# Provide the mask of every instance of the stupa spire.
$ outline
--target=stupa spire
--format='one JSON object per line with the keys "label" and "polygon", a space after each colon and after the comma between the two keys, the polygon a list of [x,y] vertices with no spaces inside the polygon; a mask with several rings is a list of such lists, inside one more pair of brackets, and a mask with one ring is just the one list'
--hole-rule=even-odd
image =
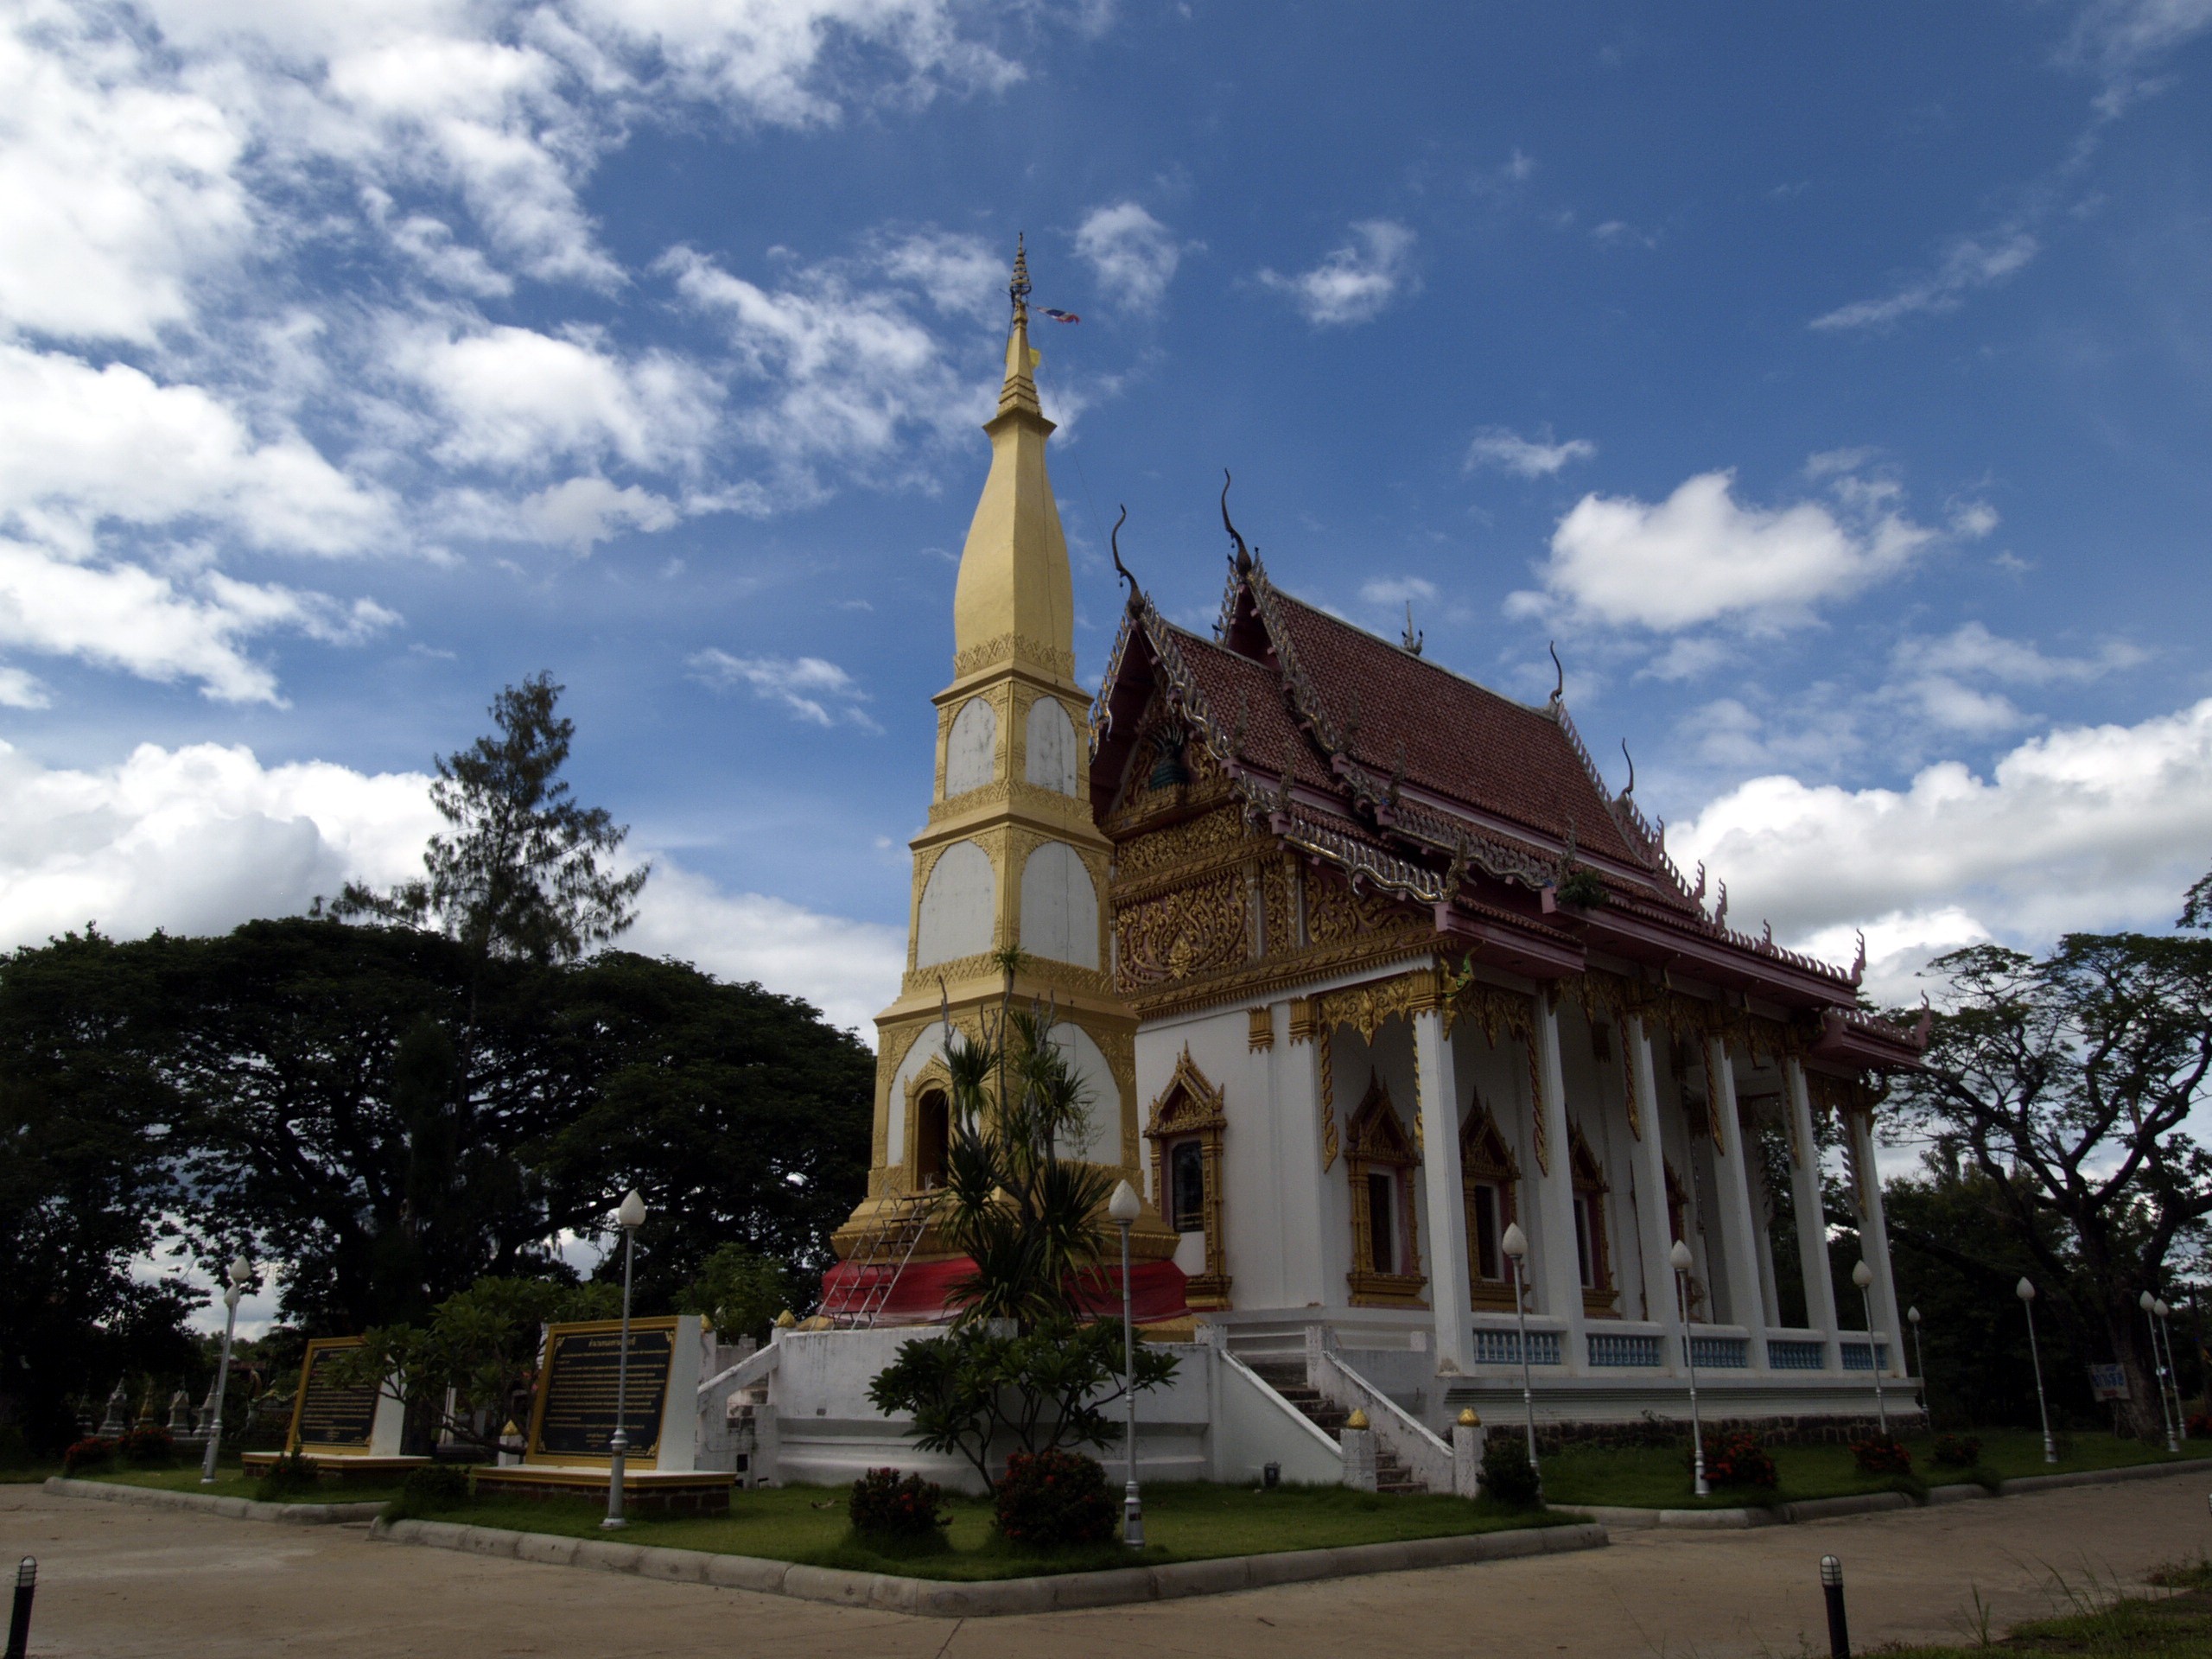
{"label": "stupa spire", "polygon": [[991,463],[963,552],[955,597],[956,673],[963,676],[1010,660],[1059,680],[1073,680],[1071,581],[1067,551],[1046,461],[1046,440],[1055,427],[1042,413],[1033,373],[1038,359],[1029,343],[1027,301],[1031,289],[1024,244],[1018,242],[1008,286],[1011,317],[1002,385],[995,415],[985,426],[992,444]]}

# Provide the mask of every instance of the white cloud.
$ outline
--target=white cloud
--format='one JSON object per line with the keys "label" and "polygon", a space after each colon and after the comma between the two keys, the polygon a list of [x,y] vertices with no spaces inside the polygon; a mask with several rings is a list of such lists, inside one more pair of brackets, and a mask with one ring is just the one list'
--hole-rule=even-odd
{"label": "white cloud", "polygon": [[1007,258],[976,237],[929,230],[885,239],[878,246],[874,261],[886,276],[918,287],[939,312],[1003,323],[1009,265]]}
{"label": "white cloud", "polygon": [[66,561],[35,545],[0,538],[0,645],[41,653],[69,656],[160,682],[197,681],[208,698],[232,702],[280,702],[272,671],[245,654],[245,641],[273,630],[294,630],[331,644],[355,644],[398,619],[372,601],[358,600],[348,605],[320,594],[240,582],[213,570],[164,575],[130,563],[101,566]]}
{"label": "white cloud", "polygon": [[1959,943],[1981,934],[2035,944],[2069,931],[2166,925],[2178,909],[2182,891],[2212,862],[2212,699],[2135,726],[2062,727],[2012,748],[1983,777],[1948,760],[1923,768],[1904,791],[1809,785],[1787,775],[1754,778],[1711,802],[1692,820],[1669,827],[1670,849],[1685,866],[1700,859],[1730,886],[1734,918],[1771,918],[1780,938],[1834,940],[1836,931],[1889,918],[1891,926],[1935,927]]}
{"label": "white cloud", "polygon": [[[0,947],[36,944],[93,920],[111,937],[141,937],[159,927],[178,933],[219,933],[252,918],[295,914],[351,879],[383,887],[419,873],[426,839],[442,825],[429,801],[429,778],[416,772],[365,774],[321,761],[264,767],[248,747],[200,744],[172,750],[143,744],[117,766],[83,770],[49,768],[0,742]],[[839,1023],[872,1036],[871,1017],[895,996],[906,953],[899,930],[822,914],[770,897],[728,892],[663,855],[649,855],[655,868],[623,948],[690,961],[727,980],[758,980],[769,990],[806,997]]]}
{"label": "white cloud", "polygon": [[906,943],[903,930],[817,912],[779,899],[750,893],[732,893],[665,858],[654,855],[654,873],[641,898],[638,924],[620,941],[623,948],[690,961],[725,981],[757,981],[771,991],[802,997],[819,1007],[834,1025],[857,1031],[874,1046],[873,1016],[896,999],[905,965]]}
{"label": "white cloud", "polygon": [[1417,576],[1371,579],[1363,584],[1359,591],[1362,602],[1373,606],[1401,606],[1415,600],[1427,603],[1436,600],[1438,590],[1433,582]]}
{"label": "white cloud", "polygon": [[672,503],[637,486],[618,487],[603,478],[592,476],[570,479],[527,498],[521,505],[521,520],[536,539],[565,544],[580,555],[588,553],[592,545],[632,528],[652,532],[673,525],[681,515]]}
{"label": "white cloud", "polygon": [[0,342],[0,524],[10,524],[76,554],[91,552],[95,529],[105,520],[144,527],[213,519],[255,547],[321,556],[360,551],[387,535],[391,509],[380,493],[346,477],[296,434],[287,430],[257,439],[235,410],[197,385],[162,385],[136,367],[115,362],[96,370],[78,358]]}
{"label": "white cloud", "polygon": [[2098,73],[2107,84],[2098,101],[2100,111],[2108,117],[2119,115],[2131,101],[2157,89],[2158,79],[2149,68],[2153,60],[2212,27],[2212,0],[2091,0],[2082,10],[2067,49],[2068,57]]}
{"label": "white cloud", "polygon": [[1884,327],[1915,314],[1942,312],[1955,308],[1967,292],[2000,282],[2026,266],[2040,250],[2037,237],[2016,224],[1982,235],[1956,237],[1944,249],[1932,270],[1910,279],[1885,297],[1850,302],[1815,318],[1810,327],[1822,330]]}
{"label": "white cloud", "polygon": [[393,343],[393,366],[429,392],[449,423],[437,448],[452,463],[525,470],[543,467],[557,457],[593,458],[611,454],[635,467],[687,466],[697,462],[717,420],[718,390],[702,370],[669,353],[649,351],[627,359],[584,332],[563,338],[507,325],[460,331],[420,327],[403,330]]}
{"label": "white cloud", "polygon": [[988,391],[953,372],[938,338],[909,315],[902,295],[880,289],[856,288],[836,269],[817,268],[785,289],[771,290],[730,274],[692,250],[679,247],[664,260],[683,297],[722,327],[746,377],[766,385],[767,397],[735,419],[743,435],[785,465],[800,492],[816,488],[811,467],[823,461],[863,471],[892,458],[910,440],[937,442],[969,429],[988,413]]}
{"label": "white cloud", "polygon": [[742,657],[710,648],[690,657],[687,663],[700,683],[719,690],[747,684],[760,698],[779,703],[801,721],[827,728],[843,721],[878,733],[882,728],[859,706],[868,698],[857,682],[838,665],[816,657],[789,658],[772,656]]}
{"label": "white cloud", "polygon": [[1288,276],[1265,268],[1257,276],[1262,285],[1287,296],[1303,315],[1316,326],[1351,325],[1372,321],[1401,294],[1416,285],[1410,258],[1416,238],[1412,229],[1394,221],[1377,219],[1352,225],[1353,240],[1332,251],[1314,268]]}
{"label": "white cloud", "polygon": [[38,709],[50,706],[50,697],[36,677],[18,668],[0,666],[0,706],[25,709]]}
{"label": "white cloud", "polygon": [[1548,428],[1538,439],[1524,438],[1507,429],[1495,427],[1481,429],[1471,442],[1464,465],[1469,472],[1484,466],[1500,468],[1528,479],[1555,475],[1570,463],[1593,458],[1598,448],[1592,441],[1579,438],[1552,442]]}
{"label": "white cloud", "polygon": [[1103,290],[1133,311],[1149,312],[1157,308],[1176,272],[1182,251],[1166,226],[1135,201],[1127,200],[1091,209],[1078,228],[1075,245],[1077,255],[1090,264]]}
{"label": "white cloud", "polygon": [[1904,518],[1873,485],[1844,493],[1839,512],[1813,500],[1776,510],[1744,505],[1734,499],[1732,472],[1694,475],[1660,504],[1588,494],[1563,518],[1553,535],[1549,559],[1540,571],[1545,592],[1515,594],[1508,602],[1510,614],[1533,616],[1557,607],[1602,623],[1671,632],[1730,618],[1766,629],[1803,624],[1821,603],[1850,595],[1903,570],[1938,540],[1936,533]]}

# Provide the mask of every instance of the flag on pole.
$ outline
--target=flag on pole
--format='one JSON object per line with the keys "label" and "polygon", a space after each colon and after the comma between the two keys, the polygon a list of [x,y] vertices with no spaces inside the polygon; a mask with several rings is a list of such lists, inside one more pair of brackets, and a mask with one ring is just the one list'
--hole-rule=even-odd
{"label": "flag on pole", "polygon": [[1057,322],[1066,324],[1078,323],[1081,320],[1079,315],[1055,308],[1045,308],[1040,309],[1042,315]]}

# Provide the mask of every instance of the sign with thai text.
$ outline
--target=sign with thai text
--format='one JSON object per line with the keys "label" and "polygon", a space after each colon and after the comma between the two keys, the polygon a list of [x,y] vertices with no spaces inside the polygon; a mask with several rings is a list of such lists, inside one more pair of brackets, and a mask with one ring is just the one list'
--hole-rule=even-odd
{"label": "sign with thai text", "polygon": [[609,1457],[611,1440],[618,1419],[625,1430],[629,1456],[650,1458],[658,1445],[673,1354],[676,1321],[664,1319],[631,1322],[626,1391],[617,1392],[622,1357],[622,1333],[618,1322],[550,1327],[535,1411],[530,1455],[550,1459]]}
{"label": "sign with thai text", "polygon": [[333,1376],[341,1362],[361,1346],[359,1338],[310,1340],[302,1368],[290,1437],[292,1449],[313,1452],[366,1452],[370,1446],[377,1414],[379,1389],[373,1382],[340,1383]]}
{"label": "sign with thai text", "polygon": [[2092,1363],[2088,1367],[2094,1397],[2100,1402],[2125,1401],[2132,1396],[2123,1366],[2118,1364]]}

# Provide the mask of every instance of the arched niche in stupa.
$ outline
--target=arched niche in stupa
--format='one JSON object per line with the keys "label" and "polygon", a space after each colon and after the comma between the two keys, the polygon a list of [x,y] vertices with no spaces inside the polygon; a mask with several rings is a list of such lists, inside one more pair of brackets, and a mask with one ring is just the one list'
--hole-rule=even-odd
{"label": "arched niche in stupa", "polygon": [[993,782],[996,768],[997,715],[988,700],[976,696],[963,703],[955,719],[947,740],[944,791],[947,800]]}
{"label": "arched niche in stupa", "polygon": [[935,862],[922,896],[917,928],[916,968],[984,953],[992,948],[995,906],[995,872],[988,855],[976,842],[963,841],[948,847]]}
{"label": "arched niche in stupa", "polygon": [[1094,969],[1098,966],[1099,906],[1090,875],[1074,848],[1059,842],[1045,842],[1034,848],[1024,863],[1020,890],[1020,944],[1025,952]]}
{"label": "arched niche in stupa", "polygon": [[1030,706],[1027,721],[1025,752],[1025,781],[1071,797],[1078,792],[1079,748],[1074,729],[1064,705],[1056,698],[1040,696]]}

